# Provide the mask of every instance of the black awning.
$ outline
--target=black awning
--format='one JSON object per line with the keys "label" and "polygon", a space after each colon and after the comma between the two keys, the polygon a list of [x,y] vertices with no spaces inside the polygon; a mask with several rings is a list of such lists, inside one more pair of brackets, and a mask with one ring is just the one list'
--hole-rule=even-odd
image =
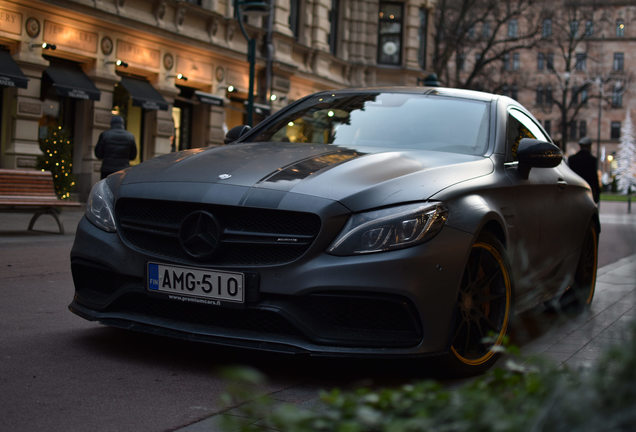
{"label": "black awning", "polygon": [[214,95],[209,93],[202,92],[197,90],[195,94],[198,100],[202,103],[218,106],[224,106],[224,102],[223,98]]}
{"label": "black awning", "polygon": [[80,99],[100,100],[100,92],[93,83],[83,71],[79,65],[69,62],[59,63],[52,63],[44,72],[43,78],[45,82],[45,86],[49,84],[59,96]]}
{"label": "black awning", "polygon": [[168,110],[168,103],[152,86],[148,81],[126,77],[122,77],[121,84],[128,92],[133,101],[133,105],[142,107],[143,109],[154,110]]}
{"label": "black awning", "polygon": [[24,75],[19,67],[13,59],[8,51],[0,48],[0,86],[9,87],[27,88],[28,82],[28,78]]}

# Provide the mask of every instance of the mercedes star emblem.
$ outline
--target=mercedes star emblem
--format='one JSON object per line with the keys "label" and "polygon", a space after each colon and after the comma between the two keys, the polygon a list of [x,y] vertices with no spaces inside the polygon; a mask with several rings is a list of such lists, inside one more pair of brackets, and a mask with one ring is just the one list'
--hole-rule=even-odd
{"label": "mercedes star emblem", "polygon": [[204,259],[212,256],[218,247],[221,235],[221,228],[216,218],[210,213],[206,211],[196,211],[183,218],[179,232],[179,241],[184,251],[193,258],[198,259]]}

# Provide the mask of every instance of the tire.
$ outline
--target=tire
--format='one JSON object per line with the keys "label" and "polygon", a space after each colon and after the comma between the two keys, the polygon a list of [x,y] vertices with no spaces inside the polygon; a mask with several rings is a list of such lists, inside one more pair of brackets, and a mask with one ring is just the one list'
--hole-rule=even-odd
{"label": "tire", "polygon": [[508,330],[512,313],[513,283],[509,263],[504,246],[494,235],[484,232],[472,246],[469,258],[463,275],[454,316],[454,323],[450,341],[449,360],[450,372],[456,376],[469,376],[484,372],[494,364],[498,357],[498,347],[502,345]]}
{"label": "tire", "polygon": [[580,312],[589,307],[593,299],[595,291],[598,254],[598,234],[597,229],[594,223],[590,223],[585,233],[577,266],[572,283],[568,289],[564,292],[559,301],[562,310],[569,312]]}

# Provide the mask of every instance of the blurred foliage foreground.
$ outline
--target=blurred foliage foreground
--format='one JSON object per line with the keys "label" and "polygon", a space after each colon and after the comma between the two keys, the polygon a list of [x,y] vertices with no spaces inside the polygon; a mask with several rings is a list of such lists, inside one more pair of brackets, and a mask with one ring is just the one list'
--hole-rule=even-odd
{"label": "blurred foliage foreground", "polygon": [[[571,369],[538,359],[522,358],[514,351],[507,355],[503,365],[457,387],[449,389],[434,381],[423,381],[391,389],[360,389],[352,392],[330,391],[321,393],[321,403],[311,410],[288,404],[276,403],[267,396],[255,397],[255,385],[262,384],[263,376],[254,370],[241,368],[225,371],[233,383],[224,398],[229,407],[241,403],[236,416],[223,416],[223,430],[242,431],[324,431],[343,432],[376,431],[396,432],[415,431],[457,432],[464,431],[636,431],[636,324],[632,326],[621,343],[606,350],[598,361],[588,368]],[[248,422],[245,417],[261,421]]]}

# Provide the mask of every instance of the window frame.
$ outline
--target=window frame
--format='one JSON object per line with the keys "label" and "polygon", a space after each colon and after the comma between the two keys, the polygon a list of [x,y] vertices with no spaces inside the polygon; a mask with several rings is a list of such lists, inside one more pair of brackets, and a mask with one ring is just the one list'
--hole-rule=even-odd
{"label": "window frame", "polygon": [[[403,61],[404,22],[404,3],[392,1],[381,1],[378,5],[378,23],[377,56],[376,60],[378,65],[389,66],[401,66]],[[396,52],[397,56],[397,61],[390,61],[382,60],[383,51],[382,49],[385,44],[383,41],[384,36],[388,39],[397,37],[398,42],[398,47]],[[383,10],[386,6],[398,6],[400,11],[400,15],[399,19],[386,19],[381,15]],[[382,33],[383,23],[391,22],[394,21],[399,25],[399,32],[392,32]],[[384,54],[388,56],[392,56],[395,54]]]}

